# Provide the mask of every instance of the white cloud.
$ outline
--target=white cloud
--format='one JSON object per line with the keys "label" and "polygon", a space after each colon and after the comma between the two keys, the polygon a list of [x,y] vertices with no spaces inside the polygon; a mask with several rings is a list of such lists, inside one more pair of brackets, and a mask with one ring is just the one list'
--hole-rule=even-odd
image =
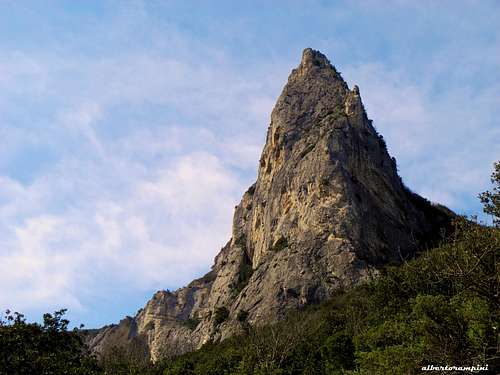
{"label": "white cloud", "polygon": [[3,286],[3,292],[0,297],[0,306],[5,307],[13,307],[17,309],[31,308],[40,304],[51,307],[65,305],[74,309],[80,309],[81,305],[74,291],[77,284],[73,277],[75,269],[74,265],[80,255],[65,247],[61,248],[62,243],[65,230],[64,220],[54,216],[45,215],[31,218],[21,225],[13,227],[6,233],[11,235],[3,238],[2,244],[4,247],[0,259],[0,281]]}
{"label": "white cloud", "polygon": [[[176,215],[184,211],[196,212],[198,210],[204,212],[213,210],[217,213],[219,203],[213,206],[213,201],[207,200],[207,197],[219,195],[227,195],[227,192],[233,191],[236,185],[234,180],[215,157],[209,154],[203,153],[184,157],[171,169],[160,171],[158,180],[142,184],[139,188],[138,195],[153,200],[152,204],[165,204],[167,210],[171,215]],[[226,203],[223,207],[227,207]]]}
{"label": "white cloud", "polygon": [[[57,214],[37,214],[23,211],[23,220],[2,229],[2,253],[0,257],[0,281],[7,292],[0,297],[0,306],[27,309],[42,306],[46,309],[63,306],[81,310],[85,305],[85,295],[98,293],[100,285],[125,284],[130,288],[152,290],[167,285],[180,285],[187,282],[210,263],[218,250],[230,236],[232,210],[243,188],[240,180],[215,156],[201,152],[176,158],[144,179],[130,176],[129,186],[115,192],[116,198],[104,201],[97,199]],[[3,183],[3,190],[15,201],[26,195],[26,189],[11,181]],[[54,175],[45,181],[56,190],[63,175]],[[106,189],[105,181],[97,180],[94,187]],[[13,215],[12,211],[2,211],[2,217]],[[80,191],[83,198],[87,193]]]}

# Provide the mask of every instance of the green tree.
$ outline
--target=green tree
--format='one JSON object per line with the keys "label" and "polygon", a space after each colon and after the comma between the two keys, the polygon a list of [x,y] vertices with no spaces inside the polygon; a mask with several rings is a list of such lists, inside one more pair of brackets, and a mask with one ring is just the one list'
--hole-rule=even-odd
{"label": "green tree", "polygon": [[483,209],[485,213],[492,215],[495,225],[500,226],[500,161],[495,163],[494,164],[494,170],[491,176],[491,182],[493,186],[492,190],[486,191],[478,195],[484,207]]}
{"label": "green tree", "polygon": [[54,374],[74,374],[87,375],[100,373],[96,360],[91,356],[86,347],[80,330],[68,331],[69,320],[62,318],[67,310],[63,309],[52,314],[43,314],[43,324],[33,323],[27,323],[23,315],[16,312],[6,311],[5,315],[0,320],[0,374],[18,375],[31,374],[49,375]]}

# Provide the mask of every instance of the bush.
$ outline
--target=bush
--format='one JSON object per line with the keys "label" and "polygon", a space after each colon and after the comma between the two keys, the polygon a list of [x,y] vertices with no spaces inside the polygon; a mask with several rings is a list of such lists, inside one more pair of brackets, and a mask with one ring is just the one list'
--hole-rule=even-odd
{"label": "bush", "polygon": [[289,246],[288,241],[285,237],[284,238],[283,236],[279,238],[270,249],[271,252],[278,252],[288,247]]}
{"label": "bush", "polygon": [[214,313],[214,324],[217,326],[226,321],[229,316],[229,312],[227,308],[225,307],[220,307],[216,309]]}
{"label": "bush", "polygon": [[248,312],[244,310],[240,310],[237,315],[237,317],[236,317],[239,322],[246,322],[247,319],[249,314]]}
{"label": "bush", "polygon": [[189,318],[184,321],[183,324],[184,325],[192,331],[196,329],[200,322],[200,319],[193,317],[194,318]]}
{"label": "bush", "polygon": [[236,297],[245,287],[248,283],[250,279],[253,274],[253,270],[252,265],[247,262],[250,262],[246,259],[243,259],[239,269],[238,276],[236,283],[232,285],[232,293],[233,297]]}

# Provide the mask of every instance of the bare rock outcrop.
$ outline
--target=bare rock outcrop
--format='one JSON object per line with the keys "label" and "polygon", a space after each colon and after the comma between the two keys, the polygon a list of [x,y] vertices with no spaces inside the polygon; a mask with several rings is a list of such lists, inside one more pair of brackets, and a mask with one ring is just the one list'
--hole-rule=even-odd
{"label": "bare rock outcrop", "polygon": [[289,310],[328,299],[336,289],[353,285],[376,275],[381,266],[399,262],[414,255],[439,236],[450,220],[451,213],[443,207],[431,204],[405,187],[397,173],[396,161],[389,156],[383,137],[379,135],[366,115],[357,85],[351,91],[340,75],[324,55],[311,49],[305,49],[299,67],[293,70],[273,110],[256,182],[245,193],[234,214],[232,238],[217,256],[211,272],[174,292],[159,291],[135,317],[126,319],[117,325],[104,328],[90,339],[91,347],[100,354],[113,345],[128,345],[132,341],[141,342],[153,360],[195,349],[209,340],[221,340],[242,330],[242,321],[253,325],[266,324],[280,318]]}

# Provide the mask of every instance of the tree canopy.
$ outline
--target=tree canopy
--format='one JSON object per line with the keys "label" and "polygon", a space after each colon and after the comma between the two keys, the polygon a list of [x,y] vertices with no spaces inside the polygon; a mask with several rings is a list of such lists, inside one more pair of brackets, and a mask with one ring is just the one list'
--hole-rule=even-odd
{"label": "tree canopy", "polygon": [[485,213],[492,215],[495,225],[500,225],[500,161],[495,163],[493,172],[491,176],[491,182],[493,186],[492,190],[486,191],[480,194],[479,193],[479,198],[483,204],[484,208],[483,209]]}
{"label": "tree canopy", "polygon": [[77,330],[68,331],[69,320],[62,318],[67,310],[63,309],[52,313],[43,314],[43,324],[35,323],[27,323],[23,315],[19,313],[6,311],[0,320],[0,373],[13,375],[52,374],[95,374],[99,372],[96,360],[87,352],[81,333]]}

